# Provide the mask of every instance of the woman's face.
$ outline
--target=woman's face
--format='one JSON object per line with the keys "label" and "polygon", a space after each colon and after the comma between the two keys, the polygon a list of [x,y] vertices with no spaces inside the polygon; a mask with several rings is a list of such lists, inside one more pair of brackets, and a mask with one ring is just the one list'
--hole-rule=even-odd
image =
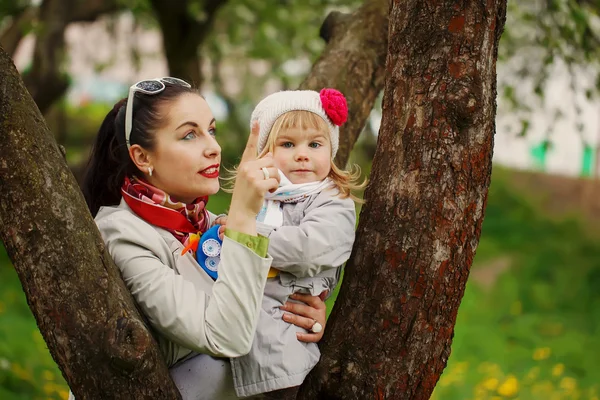
{"label": "woman's face", "polygon": [[177,200],[189,203],[200,197],[215,194],[219,189],[219,172],[221,157],[221,149],[216,140],[215,120],[209,106],[201,96],[191,93],[186,93],[171,102],[164,104],[160,112],[167,122],[155,132],[155,148],[148,153],[148,166],[153,168],[152,176],[145,177],[152,185],[163,190]]}

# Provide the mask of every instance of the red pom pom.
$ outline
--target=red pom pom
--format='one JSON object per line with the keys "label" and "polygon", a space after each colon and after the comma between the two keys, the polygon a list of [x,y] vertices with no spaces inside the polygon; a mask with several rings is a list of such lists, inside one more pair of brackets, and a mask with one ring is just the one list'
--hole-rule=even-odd
{"label": "red pom pom", "polygon": [[348,115],[348,109],[346,100],[343,94],[337,90],[325,88],[320,91],[320,99],[325,112],[330,119],[335,125],[340,126],[346,122]]}

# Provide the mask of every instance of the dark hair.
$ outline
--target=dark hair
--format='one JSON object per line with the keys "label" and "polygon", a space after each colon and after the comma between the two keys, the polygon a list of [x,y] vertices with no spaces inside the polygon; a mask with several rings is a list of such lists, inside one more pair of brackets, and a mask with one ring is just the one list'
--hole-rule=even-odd
{"label": "dark hair", "polygon": [[[139,171],[131,159],[125,140],[125,120],[127,99],[125,98],[115,104],[102,123],[91,151],[82,186],[82,191],[91,214],[95,217],[100,207],[119,204],[121,198],[121,189],[125,176],[135,175]],[[132,131],[130,137],[130,145],[137,144],[146,149],[153,150],[155,143],[155,129],[164,125],[163,120],[168,113],[159,113],[160,106],[175,100],[181,95],[187,93],[199,94],[197,89],[165,83],[165,89],[158,94],[148,95],[136,91],[133,104],[132,121]]]}

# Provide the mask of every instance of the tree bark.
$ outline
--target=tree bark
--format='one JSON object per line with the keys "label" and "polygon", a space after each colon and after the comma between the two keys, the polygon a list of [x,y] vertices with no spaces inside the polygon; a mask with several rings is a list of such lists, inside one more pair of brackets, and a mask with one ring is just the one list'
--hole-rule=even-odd
{"label": "tree bark", "polygon": [[137,310],[133,300],[104,244],[85,204],[83,197],[38,109],[26,90],[12,61],[0,47],[0,194],[0,236],[19,276],[29,305],[51,354],[78,399],[175,399],[179,397],[156,343]]}
{"label": "tree bark", "polygon": [[322,342],[323,353],[320,362],[305,381],[300,399],[428,399],[447,362],[457,313],[479,238],[490,179],[495,117],[497,46],[505,23],[506,0],[432,2],[419,0],[394,1],[390,8],[390,25],[382,124],[379,140],[352,256],[347,265],[343,284]]}
{"label": "tree bark", "polygon": [[337,13],[330,14],[322,26],[321,35],[328,43],[323,53],[313,66],[311,71],[299,89],[321,90],[324,86],[339,89],[347,98],[349,110],[349,118],[340,131],[340,146],[335,160],[337,165],[343,168],[347,163],[351,151],[361,132],[379,94],[383,88],[385,73],[385,61],[387,52],[389,0],[366,0],[364,4],[350,16]]}
{"label": "tree bark", "polygon": [[163,39],[163,46],[167,60],[170,75],[192,82],[195,86],[199,87],[203,84],[202,65],[202,58],[200,54],[200,47],[212,28],[216,13],[222,6],[226,4],[227,0],[208,0],[203,2],[203,16],[191,15],[188,0],[173,1],[169,0],[150,0],[160,26]]}

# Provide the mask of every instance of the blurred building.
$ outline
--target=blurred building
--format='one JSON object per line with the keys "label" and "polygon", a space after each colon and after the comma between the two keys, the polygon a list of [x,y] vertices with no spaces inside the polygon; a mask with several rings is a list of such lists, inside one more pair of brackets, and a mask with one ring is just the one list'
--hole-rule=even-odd
{"label": "blurred building", "polygon": [[[593,87],[593,82],[584,69],[578,70],[574,82],[565,65],[556,64],[549,78],[543,102],[533,94],[533,83],[516,77],[516,66],[512,64],[498,64],[498,110],[494,154],[494,162],[514,168],[539,170],[573,176],[588,176],[597,174],[596,155],[600,140],[600,102],[597,98],[589,100],[584,94],[585,88]],[[68,94],[69,101],[76,104],[92,101],[113,102],[126,95],[129,85],[142,77],[155,77],[168,75],[167,63],[162,51],[161,35],[156,31],[137,26],[131,15],[125,13],[118,18],[102,19],[94,23],[71,24],[65,34],[69,49],[68,69],[75,82]],[[32,38],[28,37],[23,42],[15,55],[15,62],[18,68],[24,69],[30,61],[33,48]],[[530,113],[512,109],[508,100],[502,95],[505,85],[513,86],[517,98],[533,108]],[[219,97],[208,91],[207,98],[217,117],[226,118],[228,108]],[[373,131],[378,132],[380,113],[375,109],[370,122]],[[235,79],[228,80],[227,85],[236,86]]]}

